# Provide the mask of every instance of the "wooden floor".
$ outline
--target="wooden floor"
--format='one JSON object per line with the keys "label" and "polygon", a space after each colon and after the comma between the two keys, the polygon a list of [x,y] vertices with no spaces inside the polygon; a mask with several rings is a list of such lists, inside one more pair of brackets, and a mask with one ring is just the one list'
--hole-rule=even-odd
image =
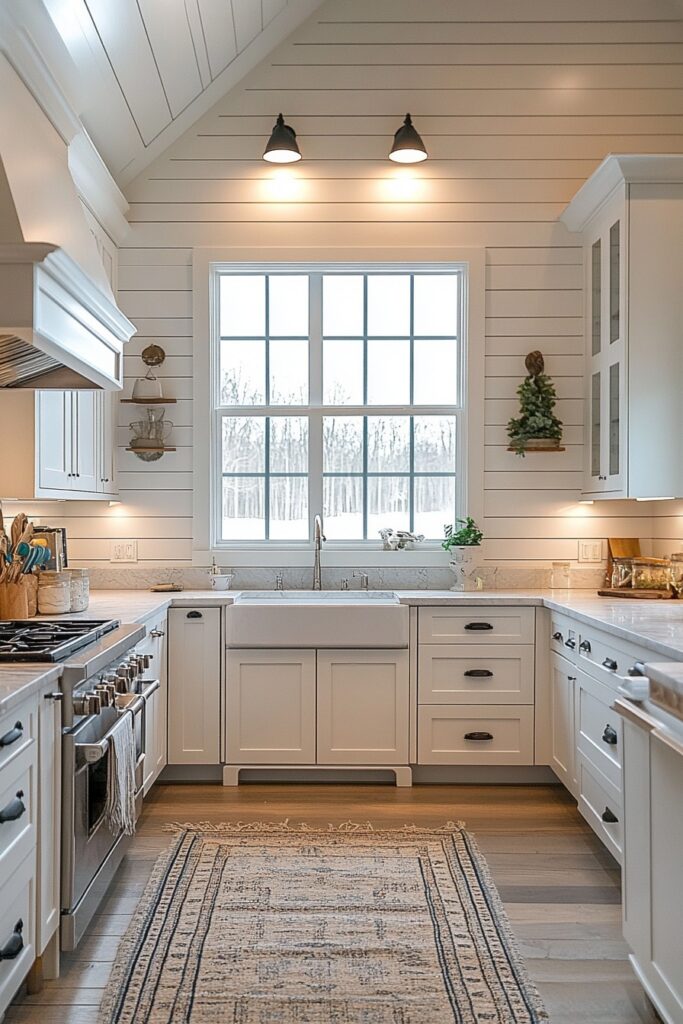
{"label": "wooden floor", "polygon": [[64,955],[61,980],[48,983],[40,995],[19,997],[7,1012],[7,1024],[93,1024],[120,936],[125,930],[157,855],[170,840],[161,827],[171,821],[289,821],[316,824],[369,821],[376,827],[407,824],[441,825],[448,820],[464,820],[487,858],[532,977],[539,986],[553,1024],[631,1024],[650,1020],[638,985],[632,973],[620,929],[620,879],[617,865],[584,823],[568,793],[560,786],[424,786],[405,789],[381,786],[245,785],[236,790],[206,785],[157,785],[147,799],[132,850],[121,866],[101,910],[75,953]]}

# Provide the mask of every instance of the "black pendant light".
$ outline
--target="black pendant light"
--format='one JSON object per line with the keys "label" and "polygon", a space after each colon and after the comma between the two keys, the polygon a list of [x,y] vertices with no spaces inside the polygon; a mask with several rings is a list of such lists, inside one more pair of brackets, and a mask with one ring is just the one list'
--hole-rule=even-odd
{"label": "black pendant light", "polygon": [[274,126],[263,155],[263,159],[269,162],[283,164],[296,162],[302,158],[296,139],[296,134],[293,128],[285,123],[282,113],[280,113]]}
{"label": "black pendant light", "polygon": [[389,156],[392,161],[405,164],[421,162],[427,159],[428,153],[421,137],[414,127],[412,122],[411,115],[407,112],[403,125],[395,132],[394,141]]}

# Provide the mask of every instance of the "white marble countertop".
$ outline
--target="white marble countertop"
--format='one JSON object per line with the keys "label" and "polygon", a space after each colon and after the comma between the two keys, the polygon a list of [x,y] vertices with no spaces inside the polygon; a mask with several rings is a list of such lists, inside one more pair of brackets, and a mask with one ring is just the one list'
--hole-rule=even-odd
{"label": "white marble countertop", "polygon": [[12,710],[35,693],[41,691],[49,686],[57,688],[62,672],[62,666],[58,664],[20,664],[0,666],[0,714],[4,714]]}
{"label": "white marble countertop", "polygon": [[[575,619],[648,649],[667,660],[683,660],[683,601],[647,601],[601,598],[592,591],[546,590],[483,591],[460,593],[445,590],[396,590],[401,602],[413,606],[444,606],[457,604],[499,606],[542,606],[571,615]],[[216,592],[212,590],[186,590],[181,592],[157,594],[140,590],[97,591],[92,591],[88,611],[70,616],[79,619],[118,619],[123,623],[142,623],[172,606],[179,607],[195,605],[221,606],[233,603],[236,592]],[[17,699],[23,699],[41,685],[46,673],[53,672],[55,681],[60,673],[60,666],[0,666],[0,714]]]}

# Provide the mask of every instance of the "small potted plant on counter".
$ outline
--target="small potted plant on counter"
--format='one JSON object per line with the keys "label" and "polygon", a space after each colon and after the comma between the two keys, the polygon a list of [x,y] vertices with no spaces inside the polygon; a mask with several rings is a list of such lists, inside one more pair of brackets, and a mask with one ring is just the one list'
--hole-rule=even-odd
{"label": "small potted plant on counter", "polygon": [[510,450],[523,457],[526,451],[562,451],[560,444],[562,437],[562,423],[553,412],[556,402],[556,390],[552,380],[544,371],[544,360],[541,351],[533,351],[526,356],[525,363],[528,375],[518,388],[517,393],[520,403],[520,416],[509,420],[507,429],[510,442]]}
{"label": "small potted plant on counter", "polygon": [[455,583],[451,590],[461,592],[466,590],[470,579],[473,563],[483,538],[483,533],[470,515],[463,519],[457,519],[455,525],[448,524],[444,526],[445,539],[441,545],[451,556],[449,565],[456,578]]}

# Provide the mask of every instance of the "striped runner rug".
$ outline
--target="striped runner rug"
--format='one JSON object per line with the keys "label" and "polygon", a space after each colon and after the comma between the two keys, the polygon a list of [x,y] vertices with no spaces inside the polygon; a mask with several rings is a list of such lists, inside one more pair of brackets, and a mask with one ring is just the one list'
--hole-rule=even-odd
{"label": "striped runner rug", "polygon": [[483,1024],[533,1024],[549,1019],[527,974],[484,859],[462,825],[451,823],[433,830],[408,826],[396,831],[374,831],[370,825],[349,824],[326,831],[286,823],[177,824],[178,834],[169,851],[160,857],[126,936],[122,940],[100,1011],[100,1024],[220,1024]]}

